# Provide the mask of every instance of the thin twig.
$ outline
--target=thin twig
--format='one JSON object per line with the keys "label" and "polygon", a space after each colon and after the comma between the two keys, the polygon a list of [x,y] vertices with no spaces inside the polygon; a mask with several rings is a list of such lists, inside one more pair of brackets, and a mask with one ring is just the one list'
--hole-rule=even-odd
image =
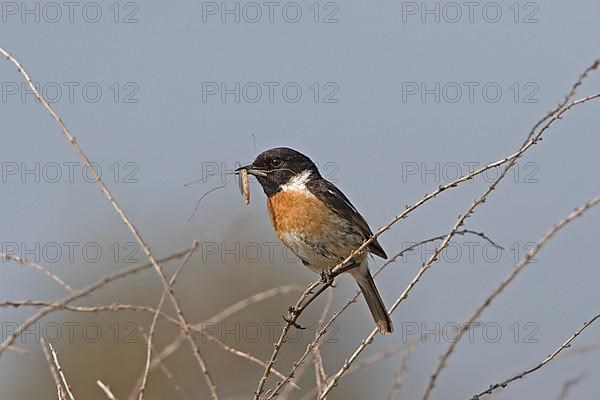
{"label": "thin twig", "polygon": [[[156,309],[151,307],[128,304],[118,304],[87,306],[71,306],[47,301],[31,300],[26,300],[22,301],[10,301],[0,302],[0,308],[11,307],[17,308],[26,306],[35,307],[42,307],[73,312],[91,313],[106,312],[133,311],[149,313],[153,315],[156,313]],[[228,345],[220,340],[213,334],[209,334],[206,330],[215,320],[195,324],[189,327],[191,331],[199,333],[226,351],[239,357],[250,361],[255,364],[265,368],[267,363],[249,353],[241,351]],[[186,340],[186,335],[183,332],[179,337],[162,351],[158,356],[154,357],[150,367],[150,371],[160,366],[160,362],[174,353],[177,348]],[[268,291],[271,296],[265,296],[265,291],[253,296],[251,302],[246,302],[249,304],[256,302],[257,297],[264,300],[277,294],[300,291],[298,285],[287,285],[285,286],[269,289]],[[172,324],[181,330],[184,330],[180,321],[160,311],[159,317]],[[274,370],[273,373],[282,380],[286,377],[280,371]],[[25,354],[28,350],[11,347],[11,350]],[[300,388],[295,384],[291,384],[296,389]],[[136,387],[142,384],[140,380]],[[236,303],[235,308],[240,306]]]}
{"label": "thin twig", "polygon": [[[11,333],[0,345],[0,354],[5,350],[11,346],[18,337],[36,322],[47,315],[69,304],[94,292],[112,282],[126,277],[144,270],[152,268],[151,262],[146,264],[122,270],[103,277],[95,282],[63,298],[53,302],[54,306],[47,306],[43,311],[42,309],[19,325],[15,332]],[[174,253],[160,260],[161,264],[172,260],[184,257],[190,249],[186,250]]]}
{"label": "thin twig", "polygon": [[398,353],[406,350],[407,346],[405,343],[401,345],[396,345],[388,347],[383,350],[363,359],[356,363],[351,366],[347,373],[349,375],[355,372],[359,371],[372,365],[384,359],[389,358]]}
{"label": "thin twig", "polygon": [[96,382],[96,383],[101,389],[105,394],[109,400],[117,400],[116,396],[113,394],[109,386],[108,386],[98,379]]}
{"label": "thin twig", "polygon": [[550,111],[541,119],[535,124],[530,132],[529,137],[533,136],[537,128],[555,114],[568,104],[572,99],[576,93],[578,88],[582,85],[583,81],[588,77],[591,72],[597,69],[600,64],[600,59],[597,59],[587,68],[581,73],[577,79],[572,85],[569,92],[565,96],[561,102],[552,110]]}
{"label": "thin twig", "polygon": [[[24,68],[23,65],[4,49],[0,48],[0,52],[11,62],[16,66],[18,71],[24,78],[37,99],[48,112],[55,121],[70,144],[79,157],[91,172],[93,177],[110,204],[130,231],[141,247],[159,276],[164,289],[168,291],[168,281],[165,276],[161,266],[151,251],[149,246],[145,241],[138,230],[133,224],[123,209],[118,203],[98,172],[92,165],[91,161],[81,147],[73,135],[58,115],[37,89],[29,75]],[[176,309],[178,317],[184,326],[184,330],[193,349],[195,357],[198,362],[203,373],[204,378],[209,388],[213,400],[217,400],[218,397],[215,384],[209,372],[206,364],[192,338],[187,322],[181,309],[175,297],[172,293],[168,292],[169,298],[173,305]]]}
{"label": "thin twig", "polygon": [[[239,303],[243,303],[248,306],[275,296],[279,294],[285,294],[300,291],[301,287],[297,285],[287,285],[267,290],[254,295],[249,298],[235,304],[207,321],[190,326],[190,330],[202,334],[210,341],[216,344],[224,350],[239,357],[246,359],[264,368],[267,363],[248,353],[244,352],[227,345],[215,336],[205,331],[210,325],[218,322],[227,315],[232,315],[242,310]],[[91,313],[128,311],[145,312],[154,315],[157,309],[151,307],[128,304],[118,304],[87,306],[72,306],[48,301],[30,300],[10,301],[0,302],[0,308],[9,307],[43,307],[55,310],[63,310],[73,312]],[[151,364],[150,371],[160,366],[160,362],[174,353],[179,346],[186,340],[185,334],[181,333],[179,337],[154,358]],[[159,317],[182,330],[181,322],[160,311]],[[27,353],[27,349],[21,349],[11,346],[10,350],[22,353]],[[283,380],[285,376],[280,372],[274,369],[273,373]],[[293,384],[294,389],[298,389],[297,385]],[[140,381],[135,387],[139,387]]]}
{"label": "thin twig", "polygon": [[[80,306],[74,306],[62,304],[50,301],[36,300],[8,300],[10,301],[0,302],[0,308],[6,308],[11,307],[15,308],[28,307],[40,307],[51,308],[55,310],[60,310],[83,313],[112,312],[128,311],[143,312],[154,314],[157,310],[153,307],[129,304],[119,304],[115,303],[108,305]],[[181,329],[182,326],[180,321],[160,311],[159,317]],[[199,330],[192,327],[192,330]]]}
{"label": "thin twig", "polygon": [[[0,307],[19,307],[23,306],[46,307],[20,325],[17,331],[9,336],[0,347],[0,352],[6,349],[17,351],[18,349],[10,344],[37,321],[55,310],[64,310],[76,312],[90,312],[109,311],[114,312],[125,310],[149,312],[153,314],[157,311],[152,307],[123,304],[99,305],[88,307],[69,306],[68,304],[86,296],[112,282],[151,268],[152,264],[148,263],[143,265],[134,267],[108,275],[69,296],[54,302],[40,301],[9,301],[0,303]],[[298,285],[285,285],[266,290],[253,295],[232,305],[205,321],[191,326],[191,330],[205,334],[208,339],[233,354],[246,359],[264,368],[266,367],[266,363],[251,355],[235,349],[218,340],[212,335],[206,334],[205,330],[208,323],[217,323],[252,305],[269,299],[276,296],[301,291],[302,287]],[[151,370],[160,365],[160,361],[172,354],[186,338],[183,332],[176,341],[165,348],[161,354],[154,358],[151,366]],[[159,261],[163,263],[184,257],[190,250],[189,248],[169,255]],[[161,312],[159,316],[169,322],[181,328],[180,322]],[[275,369],[273,373],[283,380],[285,376]],[[291,385],[297,389],[298,385]]]}
{"label": "thin twig", "polygon": [[[347,375],[350,375],[377,363],[378,362],[384,359],[389,358],[401,351],[405,352],[405,353],[410,351],[409,348],[415,343],[419,341],[413,340],[403,345],[391,346],[360,361],[356,363],[348,370]],[[319,395],[318,388],[316,387],[303,396],[302,400],[314,399],[315,397]]]}
{"label": "thin twig", "polygon": [[550,362],[561,352],[566,348],[570,347],[572,341],[600,317],[599,313],[590,320],[584,323],[582,327],[576,332],[560,346],[534,367],[533,367],[518,374],[499,383],[491,385],[488,389],[481,392],[473,396],[470,400],[476,400],[488,394],[491,394],[499,388],[505,388],[511,383],[528,375],[540,369]]}
{"label": "thin twig", "polygon": [[[237,302],[203,322],[196,324],[191,327],[193,330],[204,334],[207,327],[216,323],[220,322],[254,304],[267,300],[276,296],[301,291],[302,287],[298,285],[285,285],[263,291]],[[151,370],[157,367],[159,362],[165,359],[174,353],[186,338],[182,333],[178,338],[168,345],[164,347],[160,354],[156,356],[151,365]],[[248,359],[266,368],[266,364],[251,355]],[[227,349],[228,346],[214,337],[216,343]],[[275,374],[281,377],[284,377],[280,372],[274,371]],[[211,340],[212,336],[207,334],[208,339]]]}
{"label": "thin twig", "polygon": [[[284,387],[293,379],[298,368],[303,365],[313,348],[319,344],[329,328],[335,321],[351,304],[355,303],[358,298],[361,294],[361,290],[357,290],[354,296],[346,302],[346,304],[332,316],[329,320],[321,329],[313,342],[308,345],[306,350],[293,365],[285,380],[279,382],[271,393],[267,397],[267,399],[273,399],[280,391]],[[374,279],[388,266],[407,253],[422,245],[444,239],[445,235],[440,235],[409,245],[383,264],[373,275]],[[487,236],[484,233],[471,230],[461,230],[456,233],[458,235],[472,234],[483,238],[491,243],[495,246],[500,247]]]}
{"label": "thin twig", "polygon": [[[245,353],[227,345],[218,339],[213,335],[206,332],[206,330],[211,324],[215,324],[253,304],[266,300],[277,295],[286,294],[299,291],[303,288],[298,285],[286,285],[266,290],[234,304],[206,321],[190,326],[190,330],[204,335],[209,340],[215,343],[227,351],[233,354],[249,360],[258,365],[265,367],[266,363],[248,353]],[[61,310],[86,313],[132,311],[149,313],[153,315],[156,313],[156,309],[152,307],[128,304],[119,304],[115,303],[108,305],[82,306],[72,306],[64,304],[60,302],[54,302],[35,300],[30,300],[16,301],[12,300],[10,301],[0,302],[0,308],[9,307],[13,307],[17,308],[26,306],[50,308],[54,310]],[[176,340],[166,347],[161,354],[154,359],[151,365],[151,370],[160,365],[155,362],[161,360],[171,355],[180,345],[186,338],[183,332]],[[182,325],[179,321],[160,311],[159,317],[181,329]],[[278,371],[273,371],[278,377],[283,378],[286,377]],[[18,351],[26,354],[28,350],[15,348],[14,351]]]}
{"label": "thin twig", "polygon": [[[208,319],[203,323],[216,323],[222,321],[252,305],[266,300],[279,295],[283,295],[298,292],[303,290],[303,287],[299,285],[284,285],[268,289],[250,296],[231,305]],[[196,327],[201,324],[195,324]]]}
{"label": "thin twig", "polygon": [[31,267],[45,274],[64,288],[68,292],[73,293],[73,288],[57,275],[49,269],[31,260],[17,256],[1,252],[0,253],[0,257],[6,260],[13,261],[18,263],[22,265]]}
{"label": "thin twig", "polygon": [[[267,380],[272,371],[272,370],[288,332],[295,323],[300,313],[290,313],[289,318],[284,326],[276,343],[275,343],[273,351],[264,371],[254,395],[254,400],[259,400]],[[296,303],[291,309],[298,310],[313,291],[315,289],[320,285],[320,281],[311,284],[302,294]]]}
{"label": "thin twig", "polygon": [[70,386],[67,381],[66,377],[59,362],[58,357],[51,343],[47,343],[42,337],[41,340],[42,347],[47,345],[50,350],[52,357],[52,361],[54,365],[56,372],[60,378],[62,385],[70,400],[76,400],[73,394]]}
{"label": "thin twig", "polygon": [[59,400],[65,400],[65,395],[59,375],[47,346],[45,339],[41,336],[41,346],[46,359],[48,362],[53,379],[57,388],[57,395]]}
{"label": "thin twig", "polygon": [[[321,387],[327,379],[327,373],[326,375],[323,359],[321,355],[319,343],[313,349],[314,356],[313,357],[315,373],[315,381],[318,395],[320,395]],[[328,313],[331,307],[333,300],[333,291],[329,290],[325,306],[317,323],[315,331],[315,339],[317,338],[318,332],[324,324]]]}
{"label": "thin twig", "polygon": [[395,374],[393,382],[389,393],[387,397],[388,400],[396,400],[397,397],[402,385],[403,381],[404,375],[408,369],[408,364],[412,355],[414,348],[419,341],[415,338],[408,342],[399,367]]}
{"label": "thin twig", "polygon": [[[344,260],[331,270],[333,275],[350,262],[358,254],[364,251],[370,243],[392,227],[398,221],[405,218],[413,211],[445,190],[456,187],[460,184],[472,179],[476,176],[492,168],[506,164],[504,169],[499,178],[489,188],[489,192],[484,193],[458,221],[458,226],[462,226],[463,222],[473,211],[476,206],[484,202],[487,196],[505,176],[508,171],[525,152],[533,145],[537,144],[546,130],[565,113],[576,106],[600,97],[599,93],[572,102],[548,118],[544,126],[535,134],[530,134],[525,142],[516,152],[509,156],[476,170],[445,185],[440,185],[436,191],[426,194],[423,198],[412,205],[407,205],[405,210],[375,232],[371,237],[366,240]],[[281,346],[284,342],[291,325],[296,323],[298,312],[291,314],[290,322],[284,326],[279,340],[275,343],[271,358],[265,371],[259,382],[254,394],[254,400],[258,400],[263,391],[272,367],[276,360]],[[425,263],[415,278],[402,296],[406,296],[424,273],[437,258],[440,252],[447,246],[450,238],[456,234],[456,226],[449,233],[436,253],[431,257],[430,262]],[[317,282],[310,284],[292,310],[298,310],[302,303],[310,293],[319,286]],[[338,377],[329,386],[329,391],[337,383]],[[367,346],[363,342],[356,356]],[[269,398],[273,398],[276,391],[270,393]],[[401,297],[395,306],[405,299]]]}
{"label": "thin twig", "polygon": [[167,286],[163,291],[152,320],[148,337],[147,343],[146,362],[138,392],[138,399],[142,400],[144,396],[144,393],[150,370],[150,365],[152,358],[152,341],[158,319],[159,314],[168,293],[172,293],[172,288],[179,274],[188,262],[194,252],[198,248],[199,242],[194,241],[193,245],[182,261],[180,265],[173,274]]}
{"label": "thin twig", "polygon": [[596,205],[600,202],[600,196],[597,196],[572,212],[548,230],[518,263],[511,272],[486,298],[470,317],[467,323],[463,324],[457,335],[448,348],[440,357],[439,361],[432,374],[426,386],[423,399],[428,400],[442,369],[446,366],[448,359],[453,352],[460,341],[464,334],[481,315],[483,312],[492,302],[516,277],[530,262],[553,236],[560,230],[573,220],[582,215],[588,210]]}
{"label": "thin twig", "polygon": [[[464,225],[465,220],[471,216],[479,205],[484,203],[491,192],[495,190],[497,186],[504,178],[509,170],[528,147],[529,142],[532,144],[538,141],[545,130],[555,121],[561,118],[563,114],[573,107],[591,100],[600,97],[600,92],[572,102],[551,117],[535,135],[525,143],[517,153],[520,156],[510,159],[498,177],[492,183],[471,205],[458,219],[446,236],[442,242],[436,249],[430,258],[423,265],[404,291],[388,311],[391,315],[403,300],[404,301],[423,275],[433,264],[437,260],[439,255],[448,244],[450,240],[456,233],[459,228]],[[379,331],[374,328],[371,333],[366,337],[348,359],[331,379],[320,399],[322,399],[337,383],[351,365],[368,345],[372,343],[374,338]]]}
{"label": "thin twig", "polygon": [[[180,399],[185,399],[185,395],[182,389],[178,384],[175,379],[175,377],[163,362],[159,362],[159,367],[164,374],[169,380],[173,382],[173,386],[176,392]],[[143,332],[143,328],[141,326],[139,331],[141,331],[147,343],[148,343],[148,335]],[[155,354],[158,352],[154,345],[152,343],[152,350]],[[143,378],[140,378],[139,382]]]}

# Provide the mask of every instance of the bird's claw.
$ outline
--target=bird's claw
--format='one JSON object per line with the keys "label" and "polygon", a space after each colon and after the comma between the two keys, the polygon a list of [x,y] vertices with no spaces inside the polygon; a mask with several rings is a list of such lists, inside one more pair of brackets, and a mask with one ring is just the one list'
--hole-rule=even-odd
{"label": "bird's claw", "polygon": [[334,287],[336,286],[332,283],[334,282],[334,277],[330,269],[324,269],[321,273],[321,282],[329,286]]}
{"label": "bird's claw", "polygon": [[[285,322],[292,326],[294,326],[296,329],[303,330],[307,328],[303,327],[300,325],[295,321],[295,317],[290,317],[282,316]],[[290,308],[292,308],[291,306]]]}

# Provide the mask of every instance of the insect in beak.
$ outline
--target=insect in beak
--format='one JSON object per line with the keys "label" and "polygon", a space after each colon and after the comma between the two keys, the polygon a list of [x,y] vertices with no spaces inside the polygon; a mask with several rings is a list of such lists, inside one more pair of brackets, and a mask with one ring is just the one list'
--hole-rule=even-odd
{"label": "insect in beak", "polygon": [[244,200],[247,205],[250,203],[250,189],[248,177],[248,170],[243,168],[240,168],[235,171],[239,176],[239,188],[241,193],[242,193]]}

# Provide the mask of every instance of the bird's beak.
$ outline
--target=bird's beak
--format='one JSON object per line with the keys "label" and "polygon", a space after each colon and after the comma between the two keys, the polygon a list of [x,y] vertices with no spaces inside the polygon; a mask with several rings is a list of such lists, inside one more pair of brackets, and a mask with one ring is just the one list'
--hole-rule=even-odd
{"label": "bird's beak", "polygon": [[264,171],[257,169],[252,166],[252,164],[248,164],[250,165],[243,166],[238,168],[233,172],[237,174],[242,170],[246,170],[248,174],[256,176],[265,176],[267,175]]}

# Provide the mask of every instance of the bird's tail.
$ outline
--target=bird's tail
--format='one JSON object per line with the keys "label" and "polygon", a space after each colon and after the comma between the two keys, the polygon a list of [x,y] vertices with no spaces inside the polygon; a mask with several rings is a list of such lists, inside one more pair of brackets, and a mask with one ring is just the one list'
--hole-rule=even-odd
{"label": "bird's tail", "polygon": [[365,262],[360,267],[350,271],[351,274],[357,282],[367,303],[368,307],[381,334],[385,335],[393,332],[393,325],[382,299],[375,285],[375,283]]}

